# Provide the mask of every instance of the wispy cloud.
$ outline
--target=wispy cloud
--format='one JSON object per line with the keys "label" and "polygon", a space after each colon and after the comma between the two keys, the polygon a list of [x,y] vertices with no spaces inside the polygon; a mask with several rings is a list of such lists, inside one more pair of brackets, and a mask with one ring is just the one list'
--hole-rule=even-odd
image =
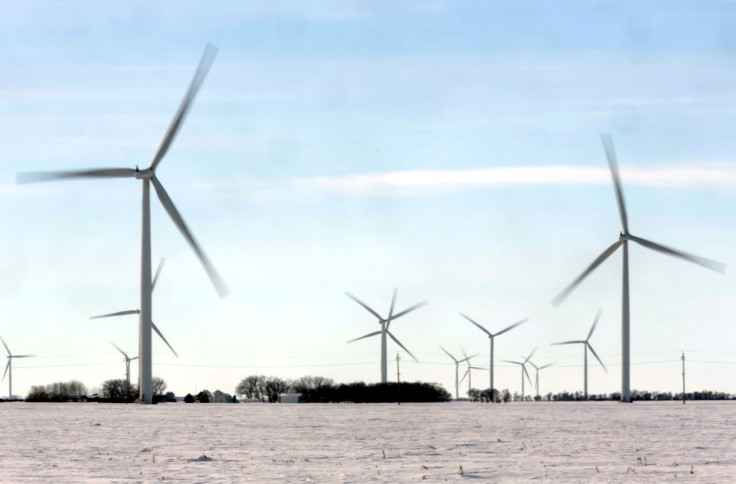
{"label": "wispy cloud", "polygon": [[[297,179],[296,184],[334,193],[370,196],[428,195],[439,192],[455,191],[483,187],[519,185],[586,185],[611,183],[611,175],[606,167],[597,168],[563,165],[550,166],[529,166],[460,170],[417,170]],[[736,188],[736,168],[714,166],[706,168],[681,167],[636,169],[623,170],[621,175],[626,185],[659,186]]]}

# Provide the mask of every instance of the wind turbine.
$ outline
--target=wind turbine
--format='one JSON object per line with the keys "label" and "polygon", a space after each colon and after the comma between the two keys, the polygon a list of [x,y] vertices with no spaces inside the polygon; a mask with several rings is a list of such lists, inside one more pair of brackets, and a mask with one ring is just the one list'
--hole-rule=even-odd
{"label": "wind turbine", "polygon": [[130,362],[139,358],[138,356],[131,358],[120,348],[112,342],[110,344],[118,350],[124,356],[124,360],[126,365],[126,379],[128,392],[130,388]]}
{"label": "wind turbine", "polygon": [[[90,317],[90,319],[96,319],[135,314],[140,314],[140,309],[135,309]],[[178,354],[169,343],[152,320],[151,323],[151,327],[170,349],[174,355],[178,358]],[[166,259],[162,258],[160,262],[155,275],[151,284],[151,292],[155,289],[156,284]],[[133,359],[139,358],[137,357]]]}
{"label": "wind turbine", "polygon": [[467,361],[472,358],[478,355],[476,354],[469,357],[466,356],[464,359],[458,360],[444,348],[440,346],[440,349],[448,355],[455,363],[456,368],[455,369],[455,380],[456,400],[459,399],[459,367],[460,363]]}
{"label": "wind turbine", "polygon": [[661,253],[686,260],[721,273],[725,272],[725,265],[721,263],[673,249],[630,234],[623,194],[622,186],[611,134],[602,134],[601,138],[608,161],[612,176],[622,225],[622,230],[617,241],[601,253],[575,280],[553,299],[552,303],[555,307],[559,306],[570,293],[596,268],[620,247],[623,247],[622,298],[622,385],[621,398],[623,402],[631,403],[630,380],[630,324],[628,241],[633,241],[645,247]]}
{"label": "wind turbine", "polygon": [[539,367],[531,361],[529,361],[529,364],[532,365],[535,369],[535,385],[537,396],[538,397],[540,396],[539,385],[539,371],[543,369],[547,368],[556,364],[556,362],[550,363]]}
{"label": "wind turbine", "polygon": [[8,362],[5,369],[2,380],[3,380],[7,374],[9,377],[9,387],[8,400],[12,399],[12,362],[13,358],[22,358],[33,357],[36,355],[13,355],[11,352],[4,339],[0,335],[0,340],[5,348],[7,352],[7,356]]}
{"label": "wind turbine", "polygon": [[516,364],[520,365],[521,369],[521,400],[523,403],[525,395],[525,391],[524,376],[526,375],[528,381],[531,385],[532,383],[526,368],[526,364],[531,358],[535,353],[539,347],[535,347],[529,355],[525,358],[523,362],[514,361],[506,360],[501,360],[505,362]]}
{"label": "wind turbine", "polygon": [[494,334],[489,331],[480,324],[472,319],[464,313],[460,313],[461,316],[479,328],[488,335],[490,342],[490,391],[493,392],[494,386],[494,338],[524,323],[528,321],[528,317],[523,319]]}
{"label": "wind turbine", "polygon": [[590,339],[597,325],[602,314],[602,309],[599,309],[596,315],[595,319],[586,339],[584,340],[577,340],[554,343],[552,345],[584,344],[584,396],[586,401],[588,398],[588,356],[587,351],[590,350],[606,372],[608,371],[605,366],[589,342]]}
{"label": "wind turbine", "polygon": [[381,326],[381,330],[350,340],[346,343],[351,343],[363,339],[377,335],[381,335],[381,383],[387,383],[387,335],[416,361],[418,361],[414,355],[389,331],[390,323],[394,320],[407,314],[427,304],[427,301],[423,301],[412,306],[394,315],[394,310],[398,292],[398,289],[394,288],[393,295],[389,312],[388,318],[383,318],[375,311],[349,292],[345,292],[345,295],[356,302],[377,318],[378,322]]}
{"label": "wind turbine", "polygon": [[152,184],[161,203],[173,222],[187,241],[204,267],[220,297],[225,297],[228,291],[224,282],[197,242],[156,175],[156,170],[168,151],[182,124],[200,87],[204,80],[216,55],[217,49],[208,44],[189,87],[165,135],[148,168],[141,170],[137,168],[109,168],[67,171],[19,173],[17,179],[18,183],[22,183],[79,178],[134,178],[142,181],[142,210],[140,300],[139,336],[140,394],[141,400],[148,404],[152,403],[152,364],[151,335],[152,326],[151,275],[150,190]]}
{"label": "wind turbine", "polygon": [[471,369],[482,370],[486,370],[485,368],[472,366],[470,360],[474,356],[468,357],[464,349],[460,349],[465,357],[465,360],[467,364],[467,368],[465,373],[459,382],[462,383],[467,376],[469,381],[468,388],[468,395],[472,389],[471,374]]}

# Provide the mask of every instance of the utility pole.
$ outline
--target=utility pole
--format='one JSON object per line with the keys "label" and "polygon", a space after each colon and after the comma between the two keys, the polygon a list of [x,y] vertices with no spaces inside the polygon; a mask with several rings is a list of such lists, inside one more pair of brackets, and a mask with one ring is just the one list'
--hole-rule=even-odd
{"label": "utility pole", "polygon": [[682,362],[682,375],[683,387],[682,392],[683,406],[686,402],[685,383],[685,357],[684,352],[683,350],[681,358]]}
{"label": "utility pole", "polygon": [[398,352],[396,357],[397,365],[397,400],[399,406],[401,404],[400,399],[400,356]]}

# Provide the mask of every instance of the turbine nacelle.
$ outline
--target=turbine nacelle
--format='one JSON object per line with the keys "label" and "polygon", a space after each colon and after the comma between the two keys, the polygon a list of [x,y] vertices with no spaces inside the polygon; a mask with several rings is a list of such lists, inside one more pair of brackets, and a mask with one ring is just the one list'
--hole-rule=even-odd
{"label": "turbine nacelle", "polygon": [[136,166],[136,169],[134,177],[137,179],[149,179],[153,178],[154,174],[154,173],[153,169],[148,168],[150,169],[139,170]]}

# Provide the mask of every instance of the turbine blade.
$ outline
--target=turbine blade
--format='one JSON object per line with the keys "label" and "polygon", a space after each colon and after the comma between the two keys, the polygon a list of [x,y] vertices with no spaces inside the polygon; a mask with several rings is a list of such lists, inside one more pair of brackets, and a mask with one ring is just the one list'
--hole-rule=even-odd
{"label": "turbine blade", "polygon": [[370,333],[366,335],[347,341],[347,343],[351,343],[356,341],[370,337],[381,334],[381,331],[375,331],[377,332]]}
{"label": "turbine blade", "polygon": [[393,316],[392,320],[394,320],[407,314],[428,304],[426,300],[416,304],[404,310]]}
{"label": "turbine blade", "polygon": [[607,369],[606,367],[593,348],[589,343],[586,343],[588,347],[592,353],[599,362],[603,368],[606,372],[607,374]]}
{"label": "turbine blade", "polygon": [[389,324],[391,320],[393,315],[394,310],[397,297],[398,289],[394,288],[390,310],[388,320]]}
{"label": "turbine blade", "polygon": [[387,333],[392,340],[398,345],[416,361],[418,362],[417,358],[396,338],[393,334],[387,331]]}
{"label": "turbine blade", "polygon": [[447,350],[440,346],[439,348],[449,356],[455,363],[459,363],[459,361],[451,354],[447,351]]}
{"label": "turbine blade", "polygon": [[460,313],[461,316],[476,326],[488,335],[490,336],[488,337],[493,337],[493,336],[488,330],[478,323],[465,314],[464,313]]}
{"label": "turbine blade", "polygon": [[191,105],[211,66],[217,53],[217,48],[209,44],[207,44],[197,69],[186,93],[159,147],[151,163],[150,169],[155,170],[167,152],[171,144],[175,138],[186,116]]}
{"label": "turbine blade", "polygon": [[642,238],[633,236],[630,236],[631,240],[643,246],[662,253],[689,261],[715,271],[721,273],[725,273],[726,266],[722,263],[694,255],[664,246]]}
{"label": "turbine blade", "polygon": [[4,381],[4,379],[6,375],[8,372],[10,365],[11,360],[9,359],[8,358],[8,362],[6,366],[5,371],[1,380],[0,381]]}
{"label": "turbine blade", "polygon": [[542,366],[537,369],[540,370],[541,370],[545,368],[550,367],[556,364],[558,362],[553,362]]}
{"label": "turbine blade", "polygon": [[470,355],[472,356],[467,356],[463,359],[459,360],[456,361],[460,362],[463,362],[468,361],[473,358],[479,355],[479,354],[475,353],[477,354]]}
{"label": "turbine blade", "polygon": [[23,358],[30,357],[34,357],[37,355],[14,355],[11,357],[16,358]]}
{"label": "turbine blade", "polygon": [[468,368],[479,370],[487,371],[490,369],[482,367],[476,367],[472,366]]}
{"label": "turbine blade", "polygon": [[78,170],[56,171],[20,172],[16,174],[16,183],[21,184],[59,180],[77,178],[131,178],[135,176],[136,170],[128,168],[102,168],[100,169]]}
{"label": "turbine blade", "polygon": [[500,331],[493,336],[498,336],[528,321],[530,319],[528,318],[523,318],[523,319]]}
{"label": "turbine blade", "polygon": [[535,354],[539,347],[537,345],[526,358],[524,361],[524,363],[528,362],[534,354]]}
{"label": "turbine blade", "polygon": [[151,290],[153,291],[155,289],[157,281],[159,277],[163,267],[166,261],[166,257],[162,257],[152,282]]}
{"label": "turbine blade", "polygon": [[597,257],[583,272],[580,276],[579,276],[551,301],[554,307],[558,307],[567,297],[582,281],[586,277],[615,251],[619,246],[623,244],[623,240],[618,240]]}
{"label": "turbine blade", "polygon": [[624,233],[629,234],[628,223],[619,170],[617,164],[616,155],[611,135],[608,133],[600,135],[608,161],[612,176],[617,199],[618,206],[622,225]]}
{"label": "turbine blade", "polygon": [[0,335],[0,340],[5,348],[8,354],[12,356],[12,354],[7,345],[4,339]]}
{"label": "turbine blade", "polygon": [[586,339],[586,343],[589,340],[593,333],[597,325],[602,314],[603,309],[599,308],[592,326],[590,330]]}
{"label": "turbine blade", "polygon": [[137,355],[136,357],[130,358],[129,361],[133,361],[134,360],[139,359],[139,358]]}
{"label": "turbine blade", "polygon": [[534,367],[536,371],[537,370],[538,372],[539,368],[539,367],[536,366],[533,362],[529,361],[527,362]]}
{"label": "turbine blade", "polygon": [[558,345],[575,344],[586,343],[586,341],[580,340],[570,340],[572,341],[559,342],[555,343],[551,343],[551,345]]}
{"label": "turbine blade", "polygon": [[511,363],[521,365],[523,364],[520,362],[508,360],[500,360],[504,362]]}
{"label": "turbine blade", "polygon": [[178,355],[177,353],[163,335],[157,327],[152,320],[151,325],[152,323],[152,328],[164,342],[170,349],[178,359]]}
{"label": "turbine blade", "polygon": [[462,383],[467,376],[470,370],[471,369],[467,369],[463,376],[460,380],[459,383]]}
{"label": "turbine blade", "polygon": [[381,321],[383,321],[383,318],[375,311],[366,304],[360,300],[355,296],[349,292],[345,292],[345,295],[356,302],[373,315]]}
{"label": "turbine blade", "polygon": [[121,353],[123,354],[126,359],[128,359],[128,355],[120,348],[118,346],[111,342],[110,344],[115,348]]}
{"label": "turbine blade", "polygon": [[534,385],[532,382],[528,372],[525,365],[523,363],[521,366],[523,370],[523,373],[526,375],[527,379],[532,387],[534,387]]}
{"label": "turbine blade", "polygon": [[215,268],[194,238],[175,206],[162,185],[154,175],[151,179],[159,199],[172,220],[189,244],[197,256],[200,260],[220,297],[223,298],[229,293],[227,287]]}
{"label": "turbine blade", "polygon": [[111,317],[127,315],[135,314],[139,314],[141,310],[135,309],[137,310],[129,310],[123,311],[107,314],[90,317],[91,321],[93,319],[97,319]]}

